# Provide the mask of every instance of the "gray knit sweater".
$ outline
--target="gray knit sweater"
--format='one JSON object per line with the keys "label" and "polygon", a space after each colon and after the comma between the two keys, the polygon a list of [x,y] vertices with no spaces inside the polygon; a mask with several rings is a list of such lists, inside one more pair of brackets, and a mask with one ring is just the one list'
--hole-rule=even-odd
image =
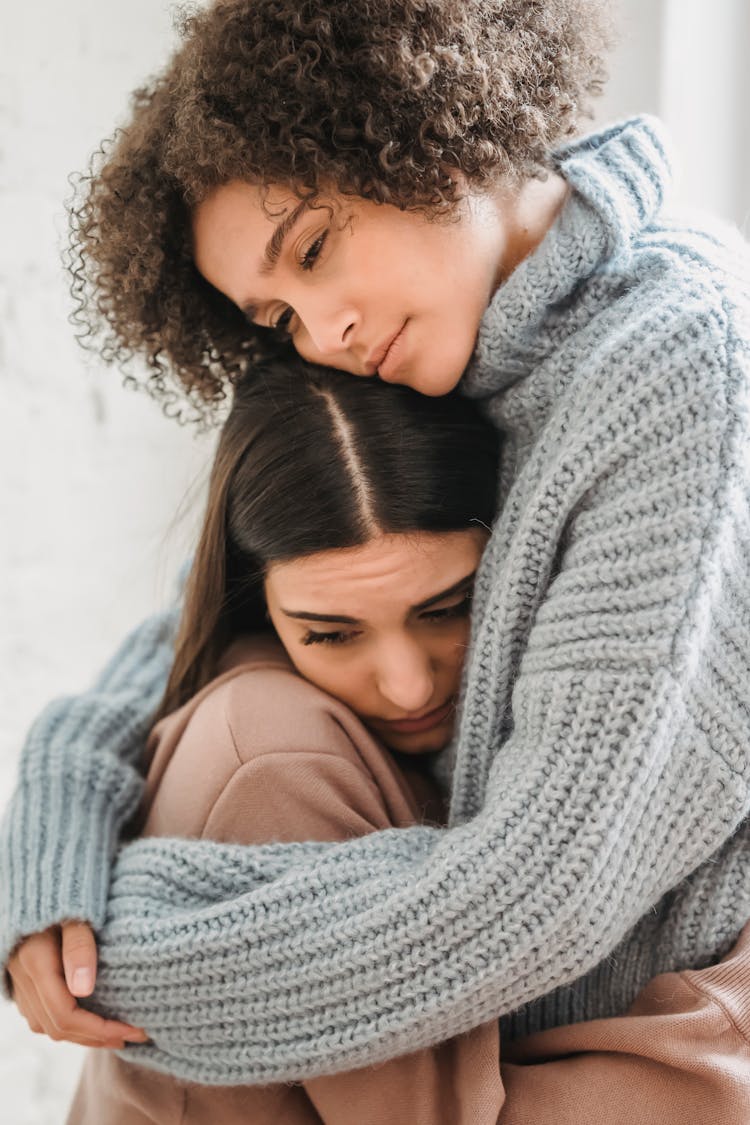
{"label": "gray knit sweater", "polygon": [[453,788],[450,827],[386,831],[342,844],[296,844],[247,848],[152,838],[117,848],[118,833],[139,799],[139,749],[169,668],[175,614],[151,620],[133,634],[89,694],[52,704],[36,722],[24,751],[18,788],[0,833],[0,956],[23,935],[74,915],[89,919],[100,933],[100,970],[93,1006],[148,1028],[154,1043],[125,1051],[133,1061],[206,1083],[270,1082],[357,1067],[432,1044],[500,1015],[506,1034],[623,1011],[641,985],[659,970],[706,965],[725,953],[750,915],[750,295],[747,254],[739,240],[665,219],[661,207],[667,172],[658,126],[639,119],[575,143],[558,156],[573,193],[546,239],[497,292],[484,318],[465,390],[482,401],[506,436],[501,478],[501,512],[480,569],[458,732],[449,762]]}

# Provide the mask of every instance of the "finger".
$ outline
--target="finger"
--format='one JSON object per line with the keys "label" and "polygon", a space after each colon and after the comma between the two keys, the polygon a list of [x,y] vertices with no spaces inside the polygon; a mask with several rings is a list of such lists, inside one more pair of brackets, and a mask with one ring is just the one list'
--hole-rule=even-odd
{"label": "finger", "polygon": [[54,970],[60,961],[60,937],[58,927],[52,927],[44,931],[31,935],[22,942],[8,964],[9,971],[14,978],[29,978],[35,980]]}
{"label": "finger", "polygon": [[14,990],[14,1001],[21,1015],[27,1023],[32,1032],[36,1034],[43,1033],[42,1025],[38,1008],[36,1004],[29,995],[26,989],[22,985],[17,984]]}
{"label": "finger", "polygon": [[53,1028],[45,1026],[46,1016],[42,1016],[30,997],[24,997],[23,1006],[19,1008],[33,1034],[45,1035],[54,1041],[65,1041],[89,1048],[124,1049],[125,1041],[121,1036],[115,1035],[105,1038],[93,1038],[83,1034],[63,1035]]}
{"label": "finger", "polygon": [[[56,1040],[61,1038],[56,1029],[50,1025],[48,1014],[44,1011],[32,979],[28,979],[23,983],[19,982],[16,987],[16,1004],[21,1014],[28,1024],[32,1033],[45,1035]],[[100,1039],[93,1039],[86,1036],[76,1036],[70,1040],[86,1046],[102,1046],[104,1042]]]}
{"label": "finger", "polygon": [[26,1011],[41,1027],[41,1032],[55,1039],[63,1038],[89,1045],[121,1046],[123,1041],[144,1042],[148,1038],[145,1032],[120,1021],[110,1021],[82,1009],[68,990],[63,973],[61,954],[62,950],[61,932],[57,926],[26,938],[7,965],[16,989],[22,989]]}
{"label": "finger", "polygon": [[62,972],[58,970],[57,975],[52,975],[45,979],[44,990],[37,988],[42,1010],[42,1023],[50,1036],[78,1040],[85,1038],[107,1044],[116,1041],[144,1042],[148,1037],[143,1030],[120,1021],[110,1020],[80,1007],[67,988]]}
{"label": "finger", "polygon": [[[18,1007],[21,1014],[26,1021],[32,1033],[49,1037],[56,1041],[62,1041],[64,1037],[53,1030],[51,1035],[45,1026],[43,1018],[40,1014],[37,1004],[21,987],[19,991],[19,998]],[[125,1042],[119,1035],[103,1040],[99,1038],[91,1038],[85,1035],[74,1035],[64,1040],[85,1047],[91,1048],[124,1049]]]}
{"label": "finger", "polygon": [[92,929],[88,924],[80,922],[72,922],[61,925],[62,959],[66,983],[71,995],[81,997],[90,995],[95,985],[97,965],[97,950],[95,938]]}

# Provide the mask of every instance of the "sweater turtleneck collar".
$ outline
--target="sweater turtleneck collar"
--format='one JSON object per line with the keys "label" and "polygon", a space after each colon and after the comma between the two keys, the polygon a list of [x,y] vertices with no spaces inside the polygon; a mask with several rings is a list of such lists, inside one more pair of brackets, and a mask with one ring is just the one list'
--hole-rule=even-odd
{"label": "sweater turtleneck collar", "polygon": [[461,382],[461,389],[471,397],[481,398],[508,387],[528,374],[539,360],[538,334],[549,312],[569,298],[579,283],[592,275],[605,260],[624,268],[635,238],[659,210],[671,177],[662,126],[654,118],[638,117],[577,140],[553,153],[554,164],[571,189],[561,212],[539,245],[496,291],[481,321],[474,356]]}

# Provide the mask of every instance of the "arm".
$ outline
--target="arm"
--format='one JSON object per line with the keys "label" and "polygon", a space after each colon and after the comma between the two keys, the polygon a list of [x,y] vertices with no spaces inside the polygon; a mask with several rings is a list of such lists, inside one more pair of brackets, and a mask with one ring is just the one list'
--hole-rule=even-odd
{"label": "arm", "polygon": [[33,724],[22,753],[16,790],[0,825],[0,963],[4,963],[23,937],[69,919],[83,919],[98,928],[105,919],[111,862],[122,830],[136,809],[143,787],[142,756],[151,720],[165,688],[172,657],[178,610],[172,609],[147,620],[128,637],[87,694],[53,701]]}
{"label": "arm", "polygon": [[[303,1085],[310,1100],[326,1125],[344,1125],[408,1121],[414,1125],[495,1125],[505,1097],[500,1076],[500,1045],[497,1021],[493,1021],[446,1042],[387,1061],[379,1067],[368,1067],[309,1080]],[[391,827],[387,806],[367,771],[331,754],[338,737],[333,731],[327,753],[275,753],[247,763],[235,775],[212,810],[202,837],[238,843],[261,843],[271,838],[338,840]],[[338,740],[347,738],[339,729]],[[122,1057],[130,1058],[130,1047]]]}
{"label": "arm", "polygon": [[[707,388],[697,375],[726,360],[726,342],[705,320],[675,324],[675,335],[696,331],[701,364],[685,366],[686,393],[666,416],[647,351],[632,353],[632,387],[614,433],[597,429],[594,393],[583,396],[590,421],[581,443],[590,471],[584,482],[569,477],[575,494],[541,497],[536,519],[511,532],[501,521],[495,539],[509,538],[507,569],[484,579],[499,603],[521,573],[535,575],[534,543],[559,536],[558,573],[549,584],[528,637],[499,623],[476,635],[457,761],[457,793],[462,808],[480,808],[448,831],[424,828],[380,832],[347,843],[270,845],[249,849],[201,842],[139,841],[122,850],[115,867],[107,921],[101,933],[102,972],[94,1003],[147,1026],[154,1044],[132,1053],[142,1063],[207,1082],[266,1082],[370,1064],[445,1039],[574,979],[605,958],[636,920],[729,837],[747,809],[748,678],[744,655],[748,590],[746,538],[748,484],[741,447],[748,427],[721,401],[726,375]],[[509,721],[488,729],[495,760],[488,774],[469,737],[488,717],[472,700],[477,662],[488,658],[504,672],[503,632],[525,651],[515,680]],[[607,401],[607,368],[622,359],[599,354],[594,390]],[[663,337],[662,310],[653,308],[653,322],[642,327]],[[214,979],[232,979],[231,993],[217,995]],[[697,405],[710,419],[697,428],[694,409]]]}
{"label": "arm", "polygon": [[[501,521],[494,538],[501,552],[508,533],[507,565],[479,576],[496,610],[475,633],[459,742],[454,804],[462,814],[451,829],[388,830],[341,844],[267,845],[250,850],[168,840],[138,842],[123,849],[115,866],[108,920],[101,934],[102,969],[95,1003],[149,1029],[154,1045],[133,1048],[132,1059],[209,1083],[287,1080],[370,1064],[447,1039],[579,977],[606,958],[638,920],[729,838],[748,809],[750,680],[745,659],[749,619],[747,429],[743,410],[726,402],[690,368],[666,418],[661,386],[636,352],[632,380],[616,426],[597,429],[600,404],[591,401],[585,481],[561,472],[558,493],[539,498],[535,517],[510,533]],[[502,610],[517,575],[535,576],[537,543],[558,536],[557,572],[547,582],[528,636],[518,637]],[[512,688],[511,719],[485,773],[481,750],[500,724],[481,699],[483,661],[503,675],[511,645],[522,650]],[[726,342],[705,320],[696,326],[703,364],[726,363]],[[214,979],[232,977],[232,990],[217,996]],[[588,398],[611,394],[603,374]],[[196,954],[210,949],[211,975]]]}
{"label": "arm", "polygon": [[[357,723],[339,723],[340,707],[292,673],[255,667],[218,687],[198,705],[171,756],[154,794],[145,831],[194,836],[230,844],[258,845],[273,840],[343,841],[377,831],[415,822],[415,813],[398,774],[394,776],[386,754]],[[326,1125],[364,1125],[408,1121],[413,1125],[495,1125],[503,1097],[499,1068],[499,1035],[497,1020],[452,1041],[372,1067],[311,1080],[305,1084],[307,1096]],[[241,1086],[232,1104],[240,1115],[255,1120],[254,1097],[259,1097],[257,1116],[267,1118],[267,1092]],[[128,1081],[138,1084],[143,1070],[128,1067]],[[200,800],[202,775],[210,786]]]}

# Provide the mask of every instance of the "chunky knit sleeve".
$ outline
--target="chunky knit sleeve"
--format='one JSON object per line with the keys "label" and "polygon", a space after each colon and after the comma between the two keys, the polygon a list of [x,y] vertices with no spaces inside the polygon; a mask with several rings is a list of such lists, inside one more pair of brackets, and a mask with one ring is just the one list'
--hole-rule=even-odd
{"label": "chunky knit sleeve", "polygon": [[32,727],[22,753],[16,789],[0,823],[0,965],[5,963],[16,945],[23,937],[68,919],[84,919],[97,928],[104,922],[111,864],[120,833],[137,806],[143,785],[140,759],[152,718],[164,691],[172,659],[177,610],[170,610],[147,620],[129,635],[91,689],[80,696],[58,699],[47,706]]}

